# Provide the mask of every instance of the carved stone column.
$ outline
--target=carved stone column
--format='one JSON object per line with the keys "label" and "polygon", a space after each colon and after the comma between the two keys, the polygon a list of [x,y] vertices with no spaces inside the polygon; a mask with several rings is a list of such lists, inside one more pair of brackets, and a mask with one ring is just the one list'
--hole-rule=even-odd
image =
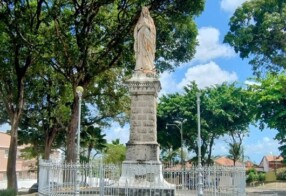
{"label": "carved stone column", "polygon": [[157,97],[161,87],[160,82],[154,74],[135,73],[131,79],[127,81],[128,86],[131,98],[131,108],[130,131],[130,137],[128,143],[126,144],[127,150],[126,155],[126,159],[123,163],[121,177],[119,181],[120,186],[125,186],[137,188],[145,186],[149,187],[158,188],[167,191],[173,190],[173,194],[175,189],[174,185],[167,183],[164,179],[162,173],[162,165],[159,159],[159,145],[157,142]]}
{"label": "carved stone column", "polygon": [[127,144],[127,148],[126,161],[152,161],[159,162],[159,146],[157,142],[157,119],[156,115],[157,107],[157,97],[158,93],[161,89],[160,82],[157,78],[153,77],[133,77],[127,81],[131,98],[131,103],[130,136],[129,141]]}

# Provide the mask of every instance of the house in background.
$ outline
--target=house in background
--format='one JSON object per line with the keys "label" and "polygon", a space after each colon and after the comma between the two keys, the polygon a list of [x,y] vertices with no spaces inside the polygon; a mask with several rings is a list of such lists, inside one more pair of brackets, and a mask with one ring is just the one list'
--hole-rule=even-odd
{"label": "house in background", "polygon": [[[234,164],[233,160],[225,157],[221,157],[216,159],[215,158],[214,162],[216,165],[225,166],[234,166]],[[244,164],[242,162],[238,161],[236,161],[235,166],[244,166]]]}
{"label": "house in background", "polygon": [[248,170],[255,167],[255,164],[252,162],[248,160],[249,161],[246,161],[244,162],[246,170]]}
{"label": "house in background", "polygon": [[258,172],[263,172],[263,170],[264,172],[263,167],[259,166],[260,165],[255,164],[252,162],[248,160],[249,161],[246,161],[244,162],[246,170],[254,169]]}
{"label": "house in background", "polygon": [[266,156],[264,156],[261,161],[259,165],[261,167],[262,167],[264,172],[272,171],[276,171],[275,170],[286,166],[285,165],[283,162],[283,158],[282,156],[268,155]]}
{"label": "house in background", "polygon": [[[21,152],[19,152],[27,146],[18,146],[17,154],[16,167],[16,171],[18,179],[35,179],[37,174],[36,175],[36,171],[33,171],[36,165],[36,160],[25,160],[20,157]],[[0,132],[0,181],[6,180],[6,174],[8,158],[9,149],[10,141],[10,135],[5,133]]]}

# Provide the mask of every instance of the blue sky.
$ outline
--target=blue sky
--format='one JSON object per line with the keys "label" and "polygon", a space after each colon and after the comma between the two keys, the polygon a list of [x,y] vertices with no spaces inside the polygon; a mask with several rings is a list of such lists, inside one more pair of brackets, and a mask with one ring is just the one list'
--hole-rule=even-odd
{"label": "blue sky", "polygon": [[[207,0],[205,9],[201,15],[196,19],[199,32],[198,38],[199,45],[196,49],[197,51],[193,60],[192,61],[182,65],[173,72],[169,73],[167,72],[163,73],[160,77],[162,88],[160,95],[168,93],[182,92],[182,87],[194,80],[198,84],[200,88],[224,82],[232,82],[237,81],[244,84],[248,78],[252,77],[252,71],[247,59],[243,60],[238,56],[230,46],[222,43],[224,37],[228,30],[228,22],[235,9],[242,4],[246,0]],[[250,132],[249,137],[244,138],[245,155],[252,161],[259,163],[264,155],[268,155],[272,154],[277,155],[279,154],[278,147],[278,142],[273,139],[276,133],[276,130],[267,130],[261,131],[257,128],[253,126],[249,127]],[[108,130],[106,130],[107,137],[109,141],[119,137],[122,144],[128,142],[129,132],[129,127],[128,125],[122,128],[116,125]],[[214,155],[227,155],[228,153],[226,142],[229,138],[227,136],[216,141],[214,149]]]}
{"label": "blue sky", "polygon": [[[198,40],[200,45],[196,48],[197,52],[192,61],[181,65],[176,71],[171,73],[165,72],[160,77],[162,88],[160,95],[168,93],[182,92],[182,87],[194,80],[198,84],[200,88],[224,82],[232,82],[237,81],[243,83],[252,76],[251,66],[248,64],[248,60],[241,60],[231,47],[222,43],[224,36],[228,30],[228,21],[235,9],[242,4],[246,0],[206,0],[206,7],[202,14],[196,19],[199,31]],[[268,155],[272,153],[275,155],[279,155],[278,146],[278,142],[272,139],[276,135],[276,130],[264,130],[262,132],[255,127],[252,126],[249,128],[250,132],[249,137],[244,139],[245,154],[252,161],[259,163],[264,155]],[[129,126],[120,127],[117,123],[112,127],[105,130],[107,140],[110,141],[119,138],[121,143],[127,143],[129,136]],[[228,151],[226,143],[227,137],[216,140],[214,151],[214,155],[227,155]],[[0,129],[5,132],[8,128],[8,126],[2,126]]]}

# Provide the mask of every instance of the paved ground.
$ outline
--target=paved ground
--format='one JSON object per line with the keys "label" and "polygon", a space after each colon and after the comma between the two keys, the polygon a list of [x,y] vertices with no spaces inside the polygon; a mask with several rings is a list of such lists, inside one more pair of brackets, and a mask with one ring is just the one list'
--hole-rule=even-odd
{"label": "paved ground", "polygon": [[[276,182],[274,183],[262,184],[262,185],[255,187],[248,187],[246,188],[247,196],[286,196],[286,183]],[[24,194],[24,191],[27,191],[27,189],[23,188],[20,193],[19,195],[24,196],[37,196],[37,194],[36,193],[30,194]],[[28,186],[29,185],[33,182],[29,181],[22,184],[24,185],[24,184]]]}
{"label": "paved ground", "polygon": [[[33,184],[37,182],[37,180],[35,179],[30,179],[28,180],[18,180],[17,183],[18,181],[18,186],[19,190],[23,189],[27,189],[31,187]],[[6,189],[7,186],[7,182],[5,181],[0,181],[0,189]]]}
{"label": "paved ground", "polygon": [[27,194],[23,194],[19,193],[18,195],[25,196],[38,196],[38,194],[37,193]]}
{"label": "paved ground", "polygon": [[247,196],[286,196],[286,183],[279,182],[275,182],[273,183],[261,184],[260,186],[254,187],[247,187],[246,192],[247,192]]}

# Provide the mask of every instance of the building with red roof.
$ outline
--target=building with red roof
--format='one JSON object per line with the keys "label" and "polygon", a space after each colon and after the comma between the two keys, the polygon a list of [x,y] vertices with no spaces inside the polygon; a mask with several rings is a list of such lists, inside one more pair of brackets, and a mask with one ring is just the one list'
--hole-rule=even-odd
{"label": "building with red roof", "polygon": [[[16,163],[16,169],[17,177],[20,179],[27,179],[36,178],[36,173],[35,169],[36,164],[36,160],[25,160],[21,158],[21,149],[23,149],[27,146],[24,145],[22,146],[18,146],[17,158]],[[10,135],[2,132],[0,132],[0,181],[5,180],[6,180],[7,176],[6,175],[8,159],[9,148],[10,144]]]}
{"label": "building with red roof", "polygon": [[261,161],[259,165],[261,167],[262,167],[264,172],[272,171],[286,166],[285,165],[283,162],[283,158],[282,156],[270,155],[266,155],[268,156],[264,156]]}
{"label": "building with red roof", "polygon": [[[215,158],[214,162],[216,165],[227,166],[234,166],[234,161],[231,159],[225,157],[221,157],[216,159]],[[244,164],[242,162],[238,161],[236,161],[235,166],[244,166]]]}

